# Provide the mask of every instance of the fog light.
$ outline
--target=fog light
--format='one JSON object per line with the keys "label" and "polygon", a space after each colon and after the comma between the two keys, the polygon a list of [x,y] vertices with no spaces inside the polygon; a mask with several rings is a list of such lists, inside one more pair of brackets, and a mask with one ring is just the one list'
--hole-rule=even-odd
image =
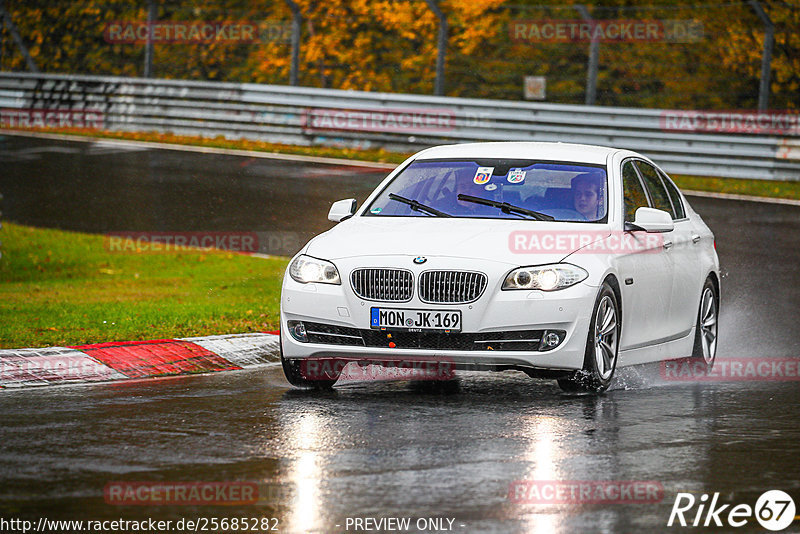
{"label": "fog light", "polygon": [[560,331],[544,331],[540,345],[540,350],[544,351],[553,349],[561,343],[563,339],[565,334]]}
{"label": "fog light", "polygon": [[303,343],[308,342],[308,337],[304,325],[301,321],[288,321],[287,324],[288,330],[291,336],[296,340]]}

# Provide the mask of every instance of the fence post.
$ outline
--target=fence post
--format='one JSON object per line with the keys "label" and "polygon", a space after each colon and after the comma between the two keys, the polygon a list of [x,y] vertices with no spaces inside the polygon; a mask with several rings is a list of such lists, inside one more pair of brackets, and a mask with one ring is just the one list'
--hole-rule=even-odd
{"label": "fence post", "polygon": [[[597,82],[598,72],[599,40],[594,37],[594,32],[593,30],[589,51],[587,70],[586,92],[585,101],[585,105],[594,105],[596,101]],[[591,23],[593,19],[585,5],[578,4],[574,6],[584,20]]]}
{"label": "fence post", "polygon": [[29,51],[17,30],[17,29],[11,18],[11,14],[6,11],[4,4],[4,0],[0,0],[0,17],[3,21],[25,60],[29,71],[33,73],[38,73],[39,71],[34,61],[30,55]]}
{"label": "fence post", "polygon": [[299,51],[301,34],[302,14],[298,5],[292,0],[284,0],[292,12],[291,56],[290,77],[290,85],[295,86],[299,85]]}
{"label": "fence post", "polygon": [[763,111],[767,109],[769,104],[771,69],[771,63],[774,40],[774,25],[768,15],[763,9],[758,0],[750,0],[750,4],[764,25],[764,40],[762,56],[761,75],[760,80],[758,106],[759,111]]}
{"label": "fence post", "polygon": [[152,25],[157,15],[157,7],[154,0],[147,0],[147,35],[145,47],[144,72],[144,77],[149,78],[153,77],[153,52],[152,31]]}
{"label": "fence post", "polygon": [[436,74],[434,94],[439,96],[444,95],[445,77],[444,71],[448,29],[447,19],[441,10],[436,0],[426,0],[431,10],[438,19],[439,23],[438,34],[437,59],[436,64]]}

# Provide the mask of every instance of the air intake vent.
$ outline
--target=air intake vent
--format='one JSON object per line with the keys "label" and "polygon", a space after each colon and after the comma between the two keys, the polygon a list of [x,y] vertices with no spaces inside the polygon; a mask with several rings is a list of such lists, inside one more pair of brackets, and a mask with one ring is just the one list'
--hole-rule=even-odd
{"label": "air intake vent", "polygon": [[371,268],[355,269],[351,275],[351,284],[354,291],[361,298],[374,301],[399,302],[409,301],[413,294],[413,276],[410,271],[399,269]]}
{"label": "air intake vent", "polygon": [[458,304],[472,302],[478,299],[486,288],[487,278],[484,273],[461,271],[427,271],[420,274],[419,285],[420,298],[423,302],[430,303]]}

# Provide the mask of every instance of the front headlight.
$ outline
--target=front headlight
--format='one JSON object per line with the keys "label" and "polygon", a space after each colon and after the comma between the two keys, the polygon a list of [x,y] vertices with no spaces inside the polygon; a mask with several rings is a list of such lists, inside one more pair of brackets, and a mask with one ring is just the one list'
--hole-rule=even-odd
{"label": "front headlight", "polygon": [[292,279],[300,283],[320,283],[340,285],[341,281],[338,271],[332,262],[323,260],[304,255],[299,255],[291,264],[289,268],[289,273]]}
{"label": "front headlight", "polygon": [[561,263],[549,265],[524,267],[513,270],[507,275],[502,287],[503,290],[536,290],[551,291],[563,289],[579,283],[588,277],[588,273],[582,268],[566,263]]}

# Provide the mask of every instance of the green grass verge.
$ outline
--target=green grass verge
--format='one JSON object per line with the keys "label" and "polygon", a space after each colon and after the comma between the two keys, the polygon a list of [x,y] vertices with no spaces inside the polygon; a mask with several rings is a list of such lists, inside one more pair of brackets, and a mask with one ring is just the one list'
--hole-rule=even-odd
{"label": "green grass verge", "polygon": [[[399,153],[378,149],[361,150],[345,148],[314,146],[310,147],[269,143],[247,140],[230,140],[223,137],[209,138],[190,136],[181,136],[151,132],[119,132],[73,129],[48,129],[34,131],[96,137],[180,144],[230,149],[252,150],[292,154],[399,164],[412,154],[410,153]],[[800,182],[774,181],[678,175],[671,175],[681,189],[789,199],[800,199]]]}
{"label": "green grass verge", "polygon": [[2,255],[0,264],[0,348],[11,348],[85,344],[112,341],[153,339],[274,330],[278,329],[281,278],[288,260],[283,258],[260,258],[214,250],[116,252],[107,250],[104,236],[29,227],[5,222],[1,231]]}

